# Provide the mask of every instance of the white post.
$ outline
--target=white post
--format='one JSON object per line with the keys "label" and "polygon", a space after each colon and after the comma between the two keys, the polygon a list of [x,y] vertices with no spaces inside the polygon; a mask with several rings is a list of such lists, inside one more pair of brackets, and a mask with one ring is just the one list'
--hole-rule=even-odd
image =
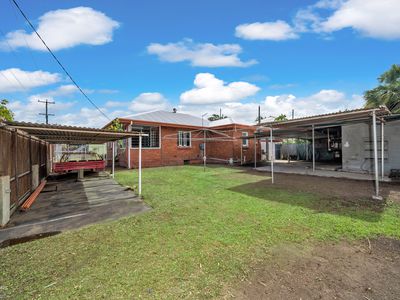
{"label": "white post", "polygon": [[385,121],[381,120],[381,178],[383,181],[384,177],[384,170],[385,148],[384,130],[384,122]]}
{"label": "white post", "polygon": [[273,135],[273,129],[271,126],[270,131],[270,149],[271,151],[270,156],[271,162],[270,160],[271,166],[271,180],[273,185],[274,183],[274,152]]}
{"label": "white post", "polygon": [[205,173],[206,167],[206,131],[204,127],[204,117],[209,113],[204,113],[202,116],[202,120],[203,136],[203,146],[204,144],[203,149],[203,170]]}
{"label": "white post", "polygon": [[142,188],[142,136],[140,133],[139,138],[139,149],[138,166],[138,173],[139,171],[138,178],[138,192],[139,196],[141,196]]}
{"label": "white post", "polygon": [[312,128],[312,164],[313,172],[315,172],[315,127],[313,123]]}
{"label": "white post", "polygon": [[377,137],[376,118],[376,112],[374,109],[372,116],[372,120],[373,142],[374,162],[374,167],[375,187],[375,196],[372,198],[377,199],[381,199],[381,197],[379,195],[379,183],[378,164],[378,156],[377,141]]}
{"label": "white post", "polygon": [[257,140],[255,136],[254,138],[254,166],[255,170],[257,166]]}
{"label": "white post", "polygon": [[[128,169],[132,168],[131,167],[131,148],[132,138],[130,138],[132,137],[128,138],[127,143],[128,141],[128,144],[126,148],[128,152]],[[128,128],[128,131],[131,132],[132,130],[132,121]]]}
{"label": "white post", "polygon": [[204,154],[203,161],[204,159],[203,165],[204,163],[203,167],[205,172],[206,166],[206,130],[202,129],[204,130]]}
{"label": "white post", "polygon": [[241,144],[240,144],[241,146],[240,151],[241,149],[240,156],[241,154],[240,162],[242,166],[243,164],[243,140],[241,140]]}
{"label": "white post", "polygon": [[114,178],[115,174],[114,175],[115,169],[115,143],[113,140],[112,145],[112,178]]}

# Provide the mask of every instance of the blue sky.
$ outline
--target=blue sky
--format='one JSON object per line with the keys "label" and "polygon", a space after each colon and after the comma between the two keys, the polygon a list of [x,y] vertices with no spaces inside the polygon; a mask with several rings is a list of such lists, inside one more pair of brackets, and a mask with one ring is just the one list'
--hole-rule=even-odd
{"label": "blue sky", "polygon": [[[21,6],[47,42],[90,98],[111,118],[157,109],[171,109],[176,106],[179,111],[198,115],[217,112],[222,108],[223,113],[241,122],[253,122],[260,104],[264,116],[273,116],[281,113],[290,114],[291,109],[295,109],[296,117],[358,107],[363,104],[362,92],[377,85],[376,78],[394,63],[399,63],[400,47],[400,2],[396,0],[353,0],[291,1],[140,1],[36,1],[18,0]],[[38,115],[43,109],[36,99],[52,99],[57,103],[50,108],[57,115],[49,120],[55,123],[101,126],[107,122],[76,90],[38,41],[11,2],[0,1],[0,96],[9,100],[18,120],[42,121],[43,117]]]}

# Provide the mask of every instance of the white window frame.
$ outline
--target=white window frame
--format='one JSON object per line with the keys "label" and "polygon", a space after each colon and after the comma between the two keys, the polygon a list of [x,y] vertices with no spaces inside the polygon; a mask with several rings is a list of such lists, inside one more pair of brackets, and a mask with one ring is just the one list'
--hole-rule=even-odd
{"label": "white window frame", "polygon": [[[161,149],[162,141],[162,126],[150,126],[152,127],[158,127],[159,129],[159,146],[157,147],[142,147],[142,150],[148,150],[157,149]],[[139,147],[133,147],[130,143],[131,147],[130,149],[139,149]],[[150,125],[142,125],[144,126],[148,126]],[[132,143],[132,140],[129,142]],[[134,123],[133,125],[135,125]]]}
{"label": "white window frame", "polygon": [[[178,131],[178,147],[181,148],[190,148],[192,147],[191,132],[189,131]],[[183,134],[187,134],[188,133],[189,135],[189,145],[183,145]]]}
{"label": "white window frame", "polygon": [[[249,147],[249,140],[247,139],[242,139],[242,147]],[[249,135],[249,133],[247,132],[242,132],[242,137],[248,137]]]}

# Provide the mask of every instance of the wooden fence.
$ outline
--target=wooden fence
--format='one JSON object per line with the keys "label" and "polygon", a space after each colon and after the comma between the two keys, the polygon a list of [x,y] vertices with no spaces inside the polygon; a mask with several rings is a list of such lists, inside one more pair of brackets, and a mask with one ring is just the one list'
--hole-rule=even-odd
{"label": "wooden fence", "polygon": [[19,131],[0,127],[0,176],[10,176],[10,188],[11,192],[10,197],[10,207],[11,211],[15,210],[29,195],[35,188],[32,183],[33,170],[33,166],[38,165],[39,169],[37,183],[47,176],[48,152],[49,147],[48,144]]}

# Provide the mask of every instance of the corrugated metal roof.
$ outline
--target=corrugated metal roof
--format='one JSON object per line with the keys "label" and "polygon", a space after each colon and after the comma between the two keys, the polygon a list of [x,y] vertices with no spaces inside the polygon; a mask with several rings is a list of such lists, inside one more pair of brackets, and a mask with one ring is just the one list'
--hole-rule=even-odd
{"label": "corrugated metal roof", "polygon": [[384,106],[377,108],[365,108],[335,112],[331,113],[304,117],[292,119],[285,121],[280,121],[264,122],[260,125],[267,126],[288,126],[292,124],[297,124],[316,123],[323,122],[327,120],[333,121],[339,121],[355,119],[360,116],[367,117],[374,109],[378,116],[390,115],[390,111]]}
{"label": "corrugated metal roof", "polygon": [[[129,119],[135,121],[141,121],[159,123],[171,124],[178,125],[197,126],[202,127],[202,119],[188,114],[181,113],[177,113],[160,110],[159,111],[155,111],[138,114],[130,115],[121,118],[124,119]],[[209,121],[205,118],[203,121],[204,126],[209,126]]]}
{"label": "corrugated metal roof", "polygon": [[58,144],[76,144],[103,143],[111,141],[114,141],[140,135],[138,132],[124,132],[93,128],[61,125],[21,122],[17,122],[5,122],[1,125],[9,128],[18,129],[47,142]]}

